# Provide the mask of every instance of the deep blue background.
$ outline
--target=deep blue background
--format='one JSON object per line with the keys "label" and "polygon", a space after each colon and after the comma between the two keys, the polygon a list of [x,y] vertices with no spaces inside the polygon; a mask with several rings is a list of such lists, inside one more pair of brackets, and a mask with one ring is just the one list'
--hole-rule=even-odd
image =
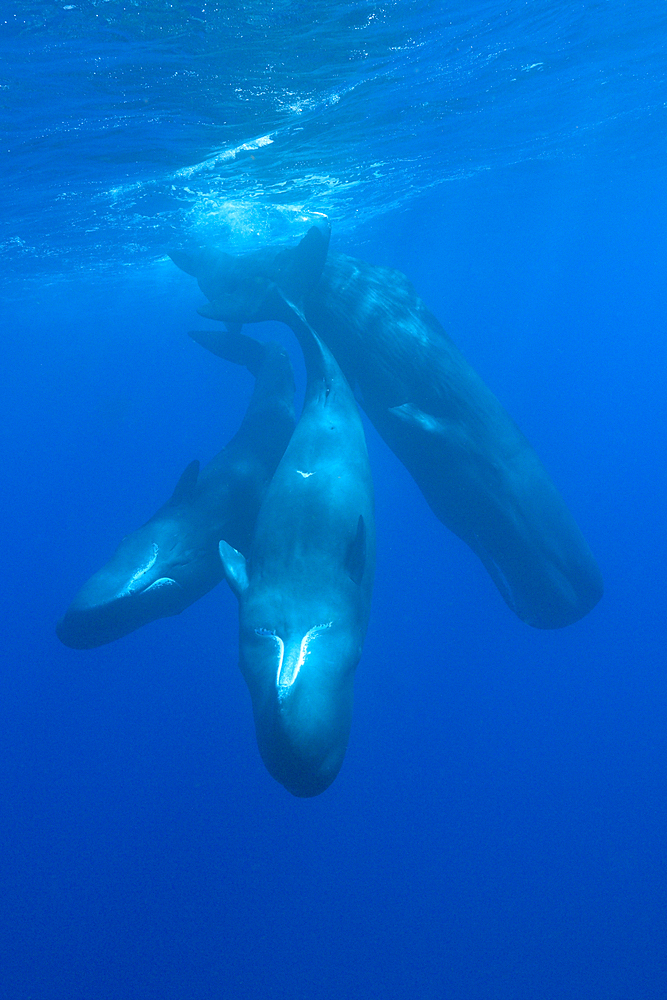
{"label": "deep blue background", "polygon": [[[53,627],[82,581],[108,558],[120,538],[154,513],[192,457],[208,461],[236,429],[251,388],[251,377],[203,351],[186,337],[202,299],[193,281],[168,263],[50,282],[21,279],[4,294],[1,357],[3,666],[0,675],[0,992],[11,1000],[81,998],[323,1000],[418,997],[422,1000],[651,1000],[667,995],[667,694],[665,644],[667,458],[665,384],[667,172],[656,150],[633,158],[633,144],[607,141],[572,155],[499,166],[454,181],[341,237],[334,222],[334,248],[402,270],[531,440],[569,504],[601,565],[607,588],[602,602],[584,621],[557,633],[530,630],[510,613],[475,557],[434,519],[409,477],[370,427],[368,436],[377,492],[378,568],[371,625],[357,677],[353,735],[342,772],[330,790],[315,800],[295,800],[268,776],[256,750],[249,698],[236,664],[236,603],[223,584],[178,618],[163,620],[100,650],[77,652],[60,646]],[[282,339],[298,361],[290,331],[268,324],[247,332]]]}

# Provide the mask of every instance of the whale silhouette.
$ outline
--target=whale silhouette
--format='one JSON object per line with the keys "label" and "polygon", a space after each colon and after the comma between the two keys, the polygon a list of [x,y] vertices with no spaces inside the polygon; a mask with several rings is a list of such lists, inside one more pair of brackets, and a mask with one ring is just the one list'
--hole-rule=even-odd
{"label": "whale silhouette", "polygon": [[303,412],[261,506],[248,561],[226,541],[220,542],[220,554],[229,583],[240,601],[240,667],[250,690],[259,751],[269,772],[295,796],[310,797],[325,791],[339,772],[346,749],[351,725],[354,675],[361,653],[369,616],[375,557],[373,489],[363,428],[353,395],[331,352],[296,313],[291,323],[303,346],[307,372],[307,384]]}
{"label": "whale silhouette", "polygon": [[248,368],[256,380],[249,406],[238,431],[228,444],[200,473],[198,461],[191,462],[183,473],[171,498],[140,528],[125,537],[110,560],[83,585],[57,626],[57,634],[65,645],[81,650],[109,643],[158,618],[178,614],[220,582],[223,575],[218,552],[218,540],[225,535],[239,550],[248,553],[260,503],[294,429],[294,381],[290,361],[284,349],[275,343],[262,344],[238,332],[224,332],[216,337],[215,353]]}
{"label": "whale silhouette", "polygon": [[304,318],[329,347],[378,432],[411,473],[434,513],[478,555],[507,604],[523,621],[537,628],[559,628],[576,622],[593,608],[604,592],[600,570],[578,526],[531,445],[502,406],[459,351],[403,274],[330,251],[317,284],[308,292],[312,270],[305,269],[301,285],[297,276],[302,262],[297,250],[266,248],[234,258],[213,249],[172,255],[175,263],[197,277],[200,287],[210,301],[198,310],[204,316],[237,324],[269,318],[290,322],[279,296],[247,294],[254,288],[266,289],[271,282],[280,286],[284,273],[286,298],[295,287],[306,287],[302,300]]}

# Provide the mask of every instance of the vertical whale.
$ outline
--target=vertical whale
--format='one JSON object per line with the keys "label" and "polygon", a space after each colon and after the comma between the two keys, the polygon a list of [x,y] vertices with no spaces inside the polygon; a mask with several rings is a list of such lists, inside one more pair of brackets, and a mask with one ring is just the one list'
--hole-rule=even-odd
{"label": "vertical whale", "polygon": [[219,547],[226,577],[240,602],[240,666],[250,692],[260,753],[269,772],[294,795],[308,797],[324,791],[336,777],[343,760],[351,727],[354,673],[361,654],[369,616],[375,560],[375,539],[372,480],[361,419],[352,392],[330,351],[290,305],[290,323],[301,343],[306,361],[307,383],[302,414],[260,509],[248,560],[224,539]]}

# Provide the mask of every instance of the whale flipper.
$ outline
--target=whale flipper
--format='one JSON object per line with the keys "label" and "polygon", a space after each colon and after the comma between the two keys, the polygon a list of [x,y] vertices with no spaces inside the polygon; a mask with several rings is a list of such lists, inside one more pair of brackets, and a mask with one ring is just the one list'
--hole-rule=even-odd
{"label": "whale flipper", "polygon": [[246,560],[244,556],[225,541],[221,540],[219,543],[219,553],[222,563],[225,576],[232,590],[237,598],[240,599],[242,594],[248,589],[248,580]]}
{"label": "whale flipper", "polygon": [[398,406],[390,407],[387,412],[423,436],[438,438],[447,442],[448,447],[455,449],[462,449],[474,447],[470,434],[466,430],[465,426],[447,417],[433,415],[410,403],[405,403]]}

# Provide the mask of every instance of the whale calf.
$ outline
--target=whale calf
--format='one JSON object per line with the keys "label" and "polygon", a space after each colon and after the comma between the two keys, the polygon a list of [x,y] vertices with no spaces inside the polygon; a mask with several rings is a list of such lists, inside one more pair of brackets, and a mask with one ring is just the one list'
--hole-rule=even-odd
{"label": "whale calf", "polygon": [[294,381],[290,361],[284,349],[275,343],[262,344],[238,332],[220,332],[212,345],[206,333],[190,334],[222,357],[246,366],[257,379],[249,405],[239,430],[224,449],[200,472],[198,462],[191,462],[183,473],[171,498],[144,525],[124,538],[110,560],[84,584],[56,628],[58,636],[65,645],[82,650],[109,643],[158,618],[178,614],[220,582],[223,575],[217,544],[224,535],[242,552],[249,552],[257,514],[266,489],[294,430]]}
{"label": "whale calf", "polygon": [[[436,516],[478,555],[507,604],[523,621],[537,628],[559,628],[576,622],[593,608],[604,591],[599,568],[578,526],[531,445],[502,406],[459,351],[402,273],[330,251],[318,281],[302,300],[305,319],[330,348],[350,384],[358,391],[360,402],[382,437],[411,473]],[[173,259],[196,277],[210,302],[198,310],[203,316],[240,323],[258,318],[286,319],[283,307],[267,297],[253,313],[236,290],[252,288],[253,278],[273,272],[280,282],[280,261],[286,260],[285,248],[264,249],[235,258],[235,264],[213,249]],[[297,283],[293,272],[299,265],[294,260],[289,287]]]}
{"label": "whale calf", "polygon": [[260,508],[249,558],[245,559],[225,538],[219,546],[226,576],[240,603],[240,666],[250,692],[259,749],[268,771],[295,796],[316,796],[329,786],[341,768],[351,726],[354,672],[360,657],[369,616],[375,561],[375,533],[371,474],[361,420],[353,395],[331,352],[305,322],[297,310],[293,310],[290,323],[301,343],[306,363],[307,384],[301,417]]}

